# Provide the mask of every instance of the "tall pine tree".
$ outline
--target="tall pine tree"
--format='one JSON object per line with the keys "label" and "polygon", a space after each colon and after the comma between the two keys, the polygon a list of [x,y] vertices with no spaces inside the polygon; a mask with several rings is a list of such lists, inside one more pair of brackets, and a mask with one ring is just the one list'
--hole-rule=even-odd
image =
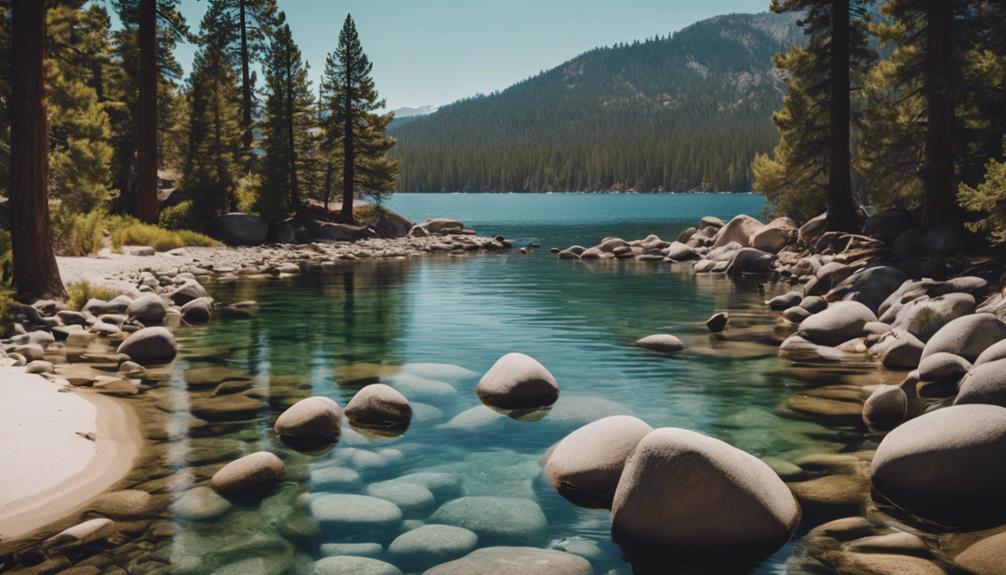
{"label": "tall pine tree", "polygon": [[371,75],[372,65],[363,51],[353,19],[348,14],[341,32],[337,49],[327,57],[323,83],[326,100],[322,104],[331,115],[331,120],[326,123],[327,141],[339,141],[342,153],[342,200],[341,217],[346,221],[353,222],[353,202],[356,194],[366,194],[380,201],[384,195],[392,193],[396,184],[398,168],[397,162],[388,157],[387,153],[395,144],[395,139],[387,136],[387,127],[393,119],[393,114],[382,114],[377,112],[384,107],[384,101],[380,100]]}
{"label": "tall pine tree", "polygon": [[865,8],[870,0],[772,0],[773,12],[804,12],[801,24],[808,38],[806,47],[795,47],[777,57],[776,65],[788,73],[789,92],[785,99],[783,109],[774,116],[780,131],[780,141],[772,158],[760,155],[754,163],[757,189],[764,191],[777,209],[789,214],[807,217],[823,203],[827,209],[827,229],[850,231],[856,227],[856,203],[852,191],[850,143],[852,115],[851,94],[851,76],[860,72],[872,54],[867,45]]}
{"label": "tall pine tree", "polygon": [[311,130],[315,127],[316,106],[308,78],[308,69],[292,36],[289,26],[283,23],[276,29],[264,67],[266,87],[265,117],[263,126],[264,140],[263,174],[259,212],[271,219],[281,219],[292,210],[300,208],[306,192],[305,185],[310,179],[309,172],[313,169],[311,148],[312,142]]}

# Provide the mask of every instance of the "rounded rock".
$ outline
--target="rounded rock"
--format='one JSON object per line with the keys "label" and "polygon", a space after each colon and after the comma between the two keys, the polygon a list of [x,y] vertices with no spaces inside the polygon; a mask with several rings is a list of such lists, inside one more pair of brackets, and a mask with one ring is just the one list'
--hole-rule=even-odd
{"label": "rounded rock", "polygon": [[459,558],[473,551],[478,543],[478,535],[468,529],[445,525],[425,525],[398,536],[388,547],[389,556],[395,563],[408,571],[416,571]]}
{"label": "rounded rock", "polygon": [[527,499],[480,496],[464,497],[447,502],[431,515],[429,522],[451,525],[468,529],[476,533],[481,544],[488,545],[510,544],[515,545],[540,545],[545,541],[547,533],[547,520],[541,508],[533,501]]}
{"label": "rounded rock", "polygon": [[391,428],[400,428],[408,426],[412,416],[412,409],[407,399],[397,390],[385,384],[378,383],[365,386],[355,394],[351,401],[346,406],[345,413],[350,422],[356,425],[364,427]]}
{"label": "rounded rock", "polygon": [[586,559],[566,552],[528,547],[489,547],[479,549],[460,559],[439,565],[427,571],[422,575],[593,575],[592,567]]}
{"label": "rounded rock", "polygon": [[481,379],[476,388],[476,392],[480,400],[487,405],[504,409],[516,409],[542,407],[554,404],[560,394],[556,380],[544,366],[532,357],[519,353],[510,353],[500,358]]}
{"label": "rounded rock", "polygon": [[872,310],[861,303],[854,301],[841,301],[833,304],[824,310],[808,317],[800,325],[798,335],[814,343],[826,345],[838,345],[862,335],[866,324],[877,320],[876,316]]}
{"label": "rounded rock", "polygon": [[654,334],[640,339],[635,342],[635,345],[641,348],[662,353],[671,353],[683,350],[684,346],[680,339],[675,336],[667,334]]}
{"label": "rounded rock", "polygon": [[384,499],[369,496],[348,494],[329,494],[312,499],[309,506],[312,515],[322,527],[340,534],[357,536],[364,535],[384,536],[397,530],[401,524],[403,517],[401,509],[393,503]]}
{"label": "rounded rock", "polygon": [[653,430],[650,426],[638,418],[624,415],[618,415],[603,418],[580,428],[565,437],[549,452],[544,468],[545,477],[564,497],[578,504],[595,507],[609,508],[625,463],[642,438]]}
{"label": "rounded rock", "polygon": [[729,320],[729,315],[725,312],[718,312],[711,316],[705,323],[708,330],[713,333],[718,333],[723,331],[726,327]]}
{"label": "rounded rock", "polygon": [[373,558],[350,556],[336,556],[321,559],[315,562],[314,569],[314,575],[402,575],[401,571],[395,566]]}
{"label": "rounded rock", "polygon": [[979,313],[961,317],[953,320],[946,324],[931,337],[925,347],[922,356],[923,360],[934,353],[947,352],[960,356],[970,361],[974,361],[983,352],[994,344],[1006,338],[1006,324],[992,313]]}
{"label": "rounded rock", "polygon": [[1006,359],[985,363],[974,368],[966,375],[960,383],[958,394],[955,400],[955,404],[991,404],[1006,407]]}
{"label": "rounded rock", "polygon": [[147,327],[133,333],[122,342],[117,349],[117,353],[126,354],[133,361],[140,364],[165,363],[173,360],[177,353],[177,345],[174,335],[164,327]]}
{"label": "rounded rock", "polygon": [[722,441],[691,431],[675,428],[663,428],[655,430],[643,438],[627,462],[614,497],[612,508],[612,531],[620,542],[631,547],[668,546],[674,547],[711,546],[777,547],[786,541],[800,516],[800,510],[790,490],[767,464],[757,458]]}
{"label": "rounded rock", "polygon": [[340,434],[342,413],[338,404],[333,400],[326,397],[316,396],[300,400],[281,414],[274,426],[274,430],[279,437],[285,441],[307,443],[328,443],[338,438]]}
{"label": "rounded rock", "polygon": [[863,420],[870,427],[876,429],[892,429],[907,419],[908,401],[906,393],[897,385],[882,385],[875,390],[865,402],[863,408]]}
{"label": "rounded rock", "polygon": [[167,311],[167,307],[164,301],[159,295],[152,293],[147,293],[138,297],[130,303],[126,309],[126,314],[130,317],[135,319],[145,324],[157,324],[163,321]]}
{"label": "rounded rock", "polygon": [[285,464],[276,455],[269,452],[261,451],[240,458],[227,464],[213,475],[211,479],[211,484],[213,488],[223,495],[244,496],[253,496],[260,495],[272,489],[281,479],[285,473]]}
{"label": "rounded rock", "polygon": [[971,364],[963,358],[954,354],[946,352],[937,352],[927,356],[921,360],[918,366],[920,380],[925,381],[955,381],[964,375],[971,368]]}

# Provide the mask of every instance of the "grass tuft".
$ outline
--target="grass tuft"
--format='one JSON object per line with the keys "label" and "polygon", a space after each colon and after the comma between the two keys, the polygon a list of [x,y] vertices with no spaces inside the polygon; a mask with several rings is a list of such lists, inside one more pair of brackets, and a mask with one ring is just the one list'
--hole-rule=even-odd
{"label": "grass tuft", "polygon": [[67,286],[67,304],[71,309],[78,310],[82,309],[89,299],[94,298],[105,301],[112,299],[119,294],[115,291],[105,287],[90,284],[87,280],[72,283]]}

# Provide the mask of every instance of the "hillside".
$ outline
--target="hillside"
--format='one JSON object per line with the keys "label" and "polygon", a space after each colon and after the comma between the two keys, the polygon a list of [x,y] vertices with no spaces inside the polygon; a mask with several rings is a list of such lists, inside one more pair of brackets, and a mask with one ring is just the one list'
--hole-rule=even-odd
{"label": "hillside", "polygon": [[795,15],[725,15],[698,22],[668,37],[596,49],[500,92],[461,101],[394,127],[399,141],[395,154],[401,161],[401,192],[463,191],[587,191],[604,190],[679,191],[691,190],[748,191],[750,187],[749,163],[756,153],[770,150],[777,138],[770,116],[780,105],[784,85],[772,64],[773,54],[802,39]]}

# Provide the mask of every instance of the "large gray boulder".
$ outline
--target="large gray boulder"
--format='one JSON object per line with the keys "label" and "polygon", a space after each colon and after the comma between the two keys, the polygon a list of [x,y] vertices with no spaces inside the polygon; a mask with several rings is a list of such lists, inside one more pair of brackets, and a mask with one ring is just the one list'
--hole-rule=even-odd
{"label": "large gray boulder", "polygon": [[680,242],[674,241],[669,247],[665,249],[667,258],[676,262],[692,260],[698,258],[698,255],[693,248]]}
{"label": "large gray boulder", "polygon": [[991,313],[979,313],[961,317],[951,321],[934,334],[927,343],[923,353],[923,359],[930,355],[940,352],[946,352],[958,355],[970,361],[975,361],[980,354],[994,344],[1006,338],[1006,323]]}
{"label": "large gray boulder", "polygon": [[870,428],[881,430],[892,429],[906,420],[908,413],[908,399],[906,394],[898,385],[882,385],[875,390],[865,402],[863,408],[863,420]]}
{"label": "large gray boulder", "polygon": [[1006,407],[1006,359],[984,363],[974,368],[961,380],[955,404],[992,404]]}
{"label": "large gray boulder", "polygon": [[643,438],[626,464],[614,497],[612,508],[612,532],[623,545],[690,547],[735,546],[776,547],[784,543],[799,519],[800,510],[790,490],[765,462],[719,440],[691,431],[675,428],[656,429]]}
{"label": "large gray boulder", "polygon": [[747,247],[751,245],[751,240],[757,232],[763,228],[763,224],[757,220],[744,214],[739,214],[732,219],[718,231],[715,237],[713,245],[714,248],[726,245],[732,242],[737,242],[742,247]]}
{"label": "large gray boulder", "polygon": [[142,365],[171,362],[177,354],[177,345],[174,335],[167,329],[163,327],[149,327],[138,330],[126,338],[117,349],[117,353],[127,354],[131,360]]}
{"label": "large gray boulder", "polygon": [[964,293],[954,293],[933,297],[925,296],[912,300],[897,308],[897,312],[890,318],[890,314],[886,314],[880,319],[889,323],[892,327],[904,329],[917,336],[923,341],[927,341],[940,329],[949,322],[960,317],[974,313],[976,305],[975,299],[972,295]]}
{"label": "large gray boulder", "polygon": [[772,253],[753,248],[742,248],[735,253],[726,270],[728,274],[766,274],[773,272],[776,256]]}
{"label": "large gray boulder", "polygon": [[268,233],[268,223],[262,219],[245,213],[231,212],[218,217],[216,228],[225,242],[240,245],[257,245],[265,241]]}
{"label": "large gray boulder", "polygon": [[885,496],[901,507],[924,517],[970,521],[991,514],[1001,519],[1006,498],[1002,488],[1006,481],[1006,407],[975,404],[952,406],[932,411],[903,423],[883,438],[872,461],[871,472],[874,486]]}
{"label": "large gray boulder", "polygon": [[164,301],[159,295],[152,293],[146,293],[138,297],[129,304],[126,310],[128,316],[144,324],[158,324],[162,323],[167,312],[167,306]]}
{"label": "large gray boulder", "polygon": [[319,223],[315,232],[315,237],[320,240],[351,242],[357,241],[365,238],[370,235],[369,229],[365,226],[337,223]]}
{"label": "large gray boulder", "polygon": [[971,369],[971,364],[963,358],[955,354],[944,352],[937,352],[927,356],[918,364],[919,380],[936,382],[945,381],[951,381],[955,382]]}
{"label": "large gray boulder", "polygon": [[281,414],[274,426],[275,433],[284,441],[296,443],[325,443],[333,441],[339,437],[341,430],[341,421],[342,413],[338,404],[333,400],[327,397],[316,396],[300,400]]}
{"label": "large gray boulder", "polygon": [[883,366],[890,369],[915,369],[919,364],[924,347],[924,343],[914,335],[906,331],[899,329],[890,331],[888,337],[891,341],[885,343],[886,349],[881,358]]}
{"label": "large gray boulder", "polygon": [[768,223],[753,235],[751,239],[751,247],[760,250],[767,252],[776,253],[788,245],[796,241],[798,234],[798,228],[795,221],[787,217],[780,217]]}
{"label": "large gray boulder", "polygon": [[213,302],[212,298],[206,297],[202,297],[190,301],[181,306],[180,311],[183,321],[189,324],[204,324],[210,321],[213,313]]}
{"label": "large gray boulder", "polygon": [[983,351],[974,362],[975,367],[976,366],[1006,358],[1006,339],[990,346]]}
{"label": "large gray boulder", "polygon": [[345,413],[350,422],[357,426],[379,428],[399,428],[408,426],[412,416],[412,409],[407,399],[397,390],[385,384],[369,384],[357,392],[347,405]]}
{"label": "large gray boulder", "polygon": [[197,299],[208,297],[208,294],[204,287],[196,281],[191,279],[186,281],[170,292],[169,299],[176,305],[180,306]]}
{"label": "large gray boulder", "polygon": [[269,452],[261,451],[240,458],[227,464],[213,475],[211,479],[211,485],[219,493],[230,496],[256,496],[261,495],[270,490],[281,480],[285,473],[285,464],[274,454]]}
{"label": "large gray boulder", "polygon": [[862,269],[854,273],[836,285],[827,293],[826,297],[829,301],[848,300],[853,300],[861,302],[875,312],[886,299],[906,281],[907,277],[900,269],[887,266],[879,266]]}
{"label": "large gray boulder", "polygon": [[530,547],[488,547],[479,549],[460,559],[439,565],[427,571],[422,575],[593,575],[591,564],[584,558],[562,551],[541,549]]}
{"label": "large gray boulder", "polygon": [[875,314],[864,304],[854,301],[835,302],[823,311],[812,315],[801,322],[798,335],[814,343],[825,345],[837,345],[862,335],[866,324],[877,320]]}
{"label": "large gray boulder", "polygon": [[556,402],[559,395],[559,388],[554,377],[542,364],[530,356],[519,353],[509,353],[500,358],[483,376],[475,389],[480,400],[488,406],[506,409],[518,409],[548,406]]}
{"label": "large gray boulder", "polygon": [[549,482],[564,496],[577,504],[595,507],[609,508],[625,463],[641,439],[653,430],[650,426],[638,418],[624,415],[617,415],[599,419],[580,428],[563,438],[551,451],[545,460],[544,473]]}

